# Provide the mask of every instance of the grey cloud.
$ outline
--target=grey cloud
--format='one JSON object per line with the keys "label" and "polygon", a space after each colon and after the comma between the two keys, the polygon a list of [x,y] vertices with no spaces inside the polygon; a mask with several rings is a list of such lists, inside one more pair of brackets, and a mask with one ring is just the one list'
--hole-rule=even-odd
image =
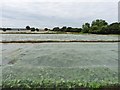
{"label": "grey cloud", "polygon": [[68,26],[79,27],[85,22],[90,22],[93,20],[98,18],[107,20],[110,23],[116,21],[117,21],[117,4],[116,2],[112,3],[114,2],[105,3],[107,2],[86,2],[88,3],[82,2],[77,3],[75,2],[26,2],[22,4],[17,3],[13,5],[7,3],[3,5],[2,18],[3,26],[12,27],[21,27],[25,25],[30,25],[38,27],[48,27],[61,26],[65,25]]}

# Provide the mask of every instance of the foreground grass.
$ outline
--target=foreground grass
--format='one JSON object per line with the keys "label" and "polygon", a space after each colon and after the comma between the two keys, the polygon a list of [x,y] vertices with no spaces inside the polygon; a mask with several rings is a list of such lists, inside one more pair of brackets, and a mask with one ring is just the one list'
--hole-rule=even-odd
{"label": "foreground grass", "polygon": [[20,89],[25,88],[22,90],[26,89],[25,90],[31,89],[32,90],[36,90],[36,88],[43,89],[44,87],[44,90],[54,90],[52,89],[61,90],[75,90],[77,89],[82,90],[80,89],[87,90],[95,90],[93,89],[98,90],[98,89],[102,90],[100,89],[104,90],[102,89],[110,90],[108,89],[113,90],[118,90],[120,86],[120,84],[113,84],[102,81],[98,83],[99,82],[82,82],[78,80],[74,81],[66,81],[62,80],[54,82],[54,80],[43,79],[43,80],[34,81],[30,80],[19,80],[3,81],[3,82],[2,86],[3,90],[6,88],[7,89],[13,88],[11,89],[18,88]]}

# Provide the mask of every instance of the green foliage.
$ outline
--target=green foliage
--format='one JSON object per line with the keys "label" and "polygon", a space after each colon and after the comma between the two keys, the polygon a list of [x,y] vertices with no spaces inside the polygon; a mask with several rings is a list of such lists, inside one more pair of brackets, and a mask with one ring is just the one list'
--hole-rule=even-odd
{"label": "green foliage", "polygon": [[60,28],[58,27],[54,27],[52,31],[60,31]]}
{"label": "green foliage", "polygon": [[62,28],[57,27],[53,28],[52,32],[53,31],[57,31],[66,32],[81,32],[82,29],[80,28],[75,28],[63,26]]}
{"label": "green foliage", "polygon": [[104,33],[109,34],[120,34],[120,23],[116,23],[118,22],[110,24],[107,28],[104,28],[105,33],[104,31]]}
{"label": "green foliage", "polygon": [[[82,26],[82,28],[76,28],[64,26],[62,28],[58,27],[54,27],[52,30],[47,28],[43,29],[46,31],[51,31],[62,32],[66,32],[64,33],[69,32],[85,33],[98,34],[120,34],[120,23],[118,22],[113,23],[109,25],[105,20],[99,19],[95,19],[97,20],[92,21],[91,25],[90,23],[84,23]],[[30,26],[26,26],[27,31],[28,30],[35,31],[39,31],[39,30],[37,27],[36,30],[33,26],[33,28],[30,28]],[[9,30],[13,30],[10,28],[2,28],[3,31]],[[19,29],[18,30],[19,32]]]}
{"label": "green foliage", "polygon": [[89,33],[98,34],[103,34],[104,32],[104,27],[105,29],[108,25],[108,24],[105,20],[101,20],[100,18],[100,20],[98,19],[94,21],[93,21],[91,25],[91,27],[89,31]]}
{"label": "green foliage", "polygon": [[2,29],[5,33],[6,29],[6,28],[2,28]]}
{"label": "green foliage", "polygon": [[29,30],[30,30],[30,26],[26,26],[26,29]]}
{"label": "green foliage", "polygon": [[95,25],[99,27],[108,25],[108,23],[104,20],[100,19],[96,19],[98,20],[93,21],[91,25],[91,26],[95,26]]}
{"label": "green foliage", "polygon": [[82,32],[84,33],[88,33],[90,29],[90,24],[88,23],[84,23],[86,24],[82,25]]}
{"label": "green foliage", "polygon": [[72,31],[73,28],[72,27],[68,27],[66,30],[66,32],[68,32]]}
{"label": "green foliage", "polygon": [[39,31],[38,27],[37,29],[36,27],[36,31]]}
{"label": "green foliage", "polygon": [[107,82],[98,82],[100,83],[94,82],[85,82],[77,80],[73,81],[71,81],[67,80],[67,81],[63,79],[59,80],[55,82],[51,79],[46,79],[33,81],[30,79],[26,80],[19,80],[3,81],[2,84],[3,82],[2,87],[5,88],[12,88],[10,89],[14,88],[12,89],[17,88],[21,89],[23,88],[27,90],[29,89],[33,90],[37,88],[42,89],[42,88],[50,90],[55,89],[60,90],[58,89],[63,90],[67,90],[68,88],[68,90],[73,88],[74,89],[79,89],[84,88],[85,90],[88,89],[92,90],[94,89],[98,89],[102,87],[106,88],[107,87],[111,86],[114,87],[114,88],[119,86],[119,84],[114,84],[108,85]]}
{"label": "green foliage", "polygon": [[7,28],[6,30],[13,30],[11,28]]}
{"label": "green foliage", "polygon": [[43,30],[47,31],[50,29],[46,28]]}
{"label": "green foliage", "polygon": [[66,30],[66,32],[81,32],[82,29],[80,28],[76,28],[68,27]]}
{"label": "green foliage", "polygon": [[53,31],[57,31],[66,32],[78,32],[85,33],[100,34],[120,34],[120,23],[115,22],[117,23],[113,23],[109,25],[108,24],[105,20],[99,19],[96,20],[92,21],[91,25],[88,23],[83,24],[82,27],[83,28],[75,28],[63,26],[62,28],[57,27],[53,28],[52,32]]}
{"label": "green foliage", "polygon": [[80,32],[86,33],[99,34],[120,34],[120,23],[116,22],[117,23],[113,23],[109,25],[108,24],[105,20],[99,19],[92,21],[91,25],[91,27],[89,23],[86,23],[82,25],[82,31]]}
{"label": "green foliage", "polygon": [[66,28],[68,27],[64,26],[58,31],[66,31],[68,29]]}
{"label": "green foliage", "polygon": [[32,29],[31,27],[31,31],[35,31],[35,30],[34,26]]}

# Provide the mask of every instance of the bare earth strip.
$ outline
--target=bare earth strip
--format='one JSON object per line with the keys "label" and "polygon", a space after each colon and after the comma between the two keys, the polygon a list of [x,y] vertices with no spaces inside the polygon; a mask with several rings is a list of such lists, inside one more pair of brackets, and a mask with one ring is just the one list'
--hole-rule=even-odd
{"label": "bare earth strip", "polygon": [[120,40],[104,41],[102,40],[95,41],[91,41],[77,40],[63,40],[65,41],[59,40],[54,41],[56,40],[45,40],[47,41],[39,40],[35,41],[31,40],[27,40],[25,41],[0,41],[0,43],[52,43],[65,42],[93,42],[91,43],[96,42],[120,42]]}

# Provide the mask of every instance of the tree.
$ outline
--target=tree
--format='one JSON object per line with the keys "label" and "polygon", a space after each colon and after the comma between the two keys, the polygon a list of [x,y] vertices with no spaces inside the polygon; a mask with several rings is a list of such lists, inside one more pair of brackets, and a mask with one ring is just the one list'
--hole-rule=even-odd
{"label": "tree", "polygon": [[36,27],[36,31],[39,31],[38,27],[37,29]]}
{"label": "tree", "polygon": [[71,32],[73,28],[72,27],[68,27],[67,29],[66,27],[66,32]]}
{"label": "tree", "polygon": [[120,34],[120,23],[116,22],[117,23],[113,23],[109,25],[108,26],[108,27],[104,29],[105,33],[110,34]]}
{"label": "tree", "polygon": [[59,27],[55,27],[54,26],[53,31],[59,31],[61,29]]}
{"label": "tree", "polygon": [[31,31],[35,31],[35,30],[34,26],[32,29],[31,27]]}
{"label": "tree", "polygon": [[82,30],[82,28],[77,28],[77,29],[80,33]]}
{"label": "tree", "polygon": [[2,28],[2,29],[5,33],[6,29],[6,28]]}
{"label": "tree", "polygon": [[6,30],[13,30],[11,28],[7,28]]}
{"label": "tree", "polygon": [[86,23],[82,25],[82,29],[81,32],[86,33],[88,33],[90,29],[90,24],[88,23]]}
{"label": "tree", "polygon": [[29,30],[30,30],[30,26],[26,26],[26,29]]}
{"label": "tree", "polygon": [[67,29],[66,25],[65,27],[64,25],[61,29],[61,31],[66,31]]}
{"label": "tree", "polygon": [[[94,21],[93,21],[91,25],[91,27],[89,33],[93,33],[97,34],[97,33],[101,34],[105,33],[104,30],[108,25],[108,24],[105,20],[99,19],[101,20],[98,19]],[[95,31],[95,29],[96,29],[96,30]]]}
{"label": "tree", "polygon": [[93,33],[94,34],[99,33],[99,30],[97,25],[95,25],[91,27],[89,31],[89,33]]}
{"label": "tree", "polygon": [[104,20],[100,19],[98,19],[93,21],[92,22],[91,26],[97,25],[99,27],[104,26],[109,24]]}
{"label": "tree", "polygon": [[47,31],[50,29],[46,28],[43,30]]}

